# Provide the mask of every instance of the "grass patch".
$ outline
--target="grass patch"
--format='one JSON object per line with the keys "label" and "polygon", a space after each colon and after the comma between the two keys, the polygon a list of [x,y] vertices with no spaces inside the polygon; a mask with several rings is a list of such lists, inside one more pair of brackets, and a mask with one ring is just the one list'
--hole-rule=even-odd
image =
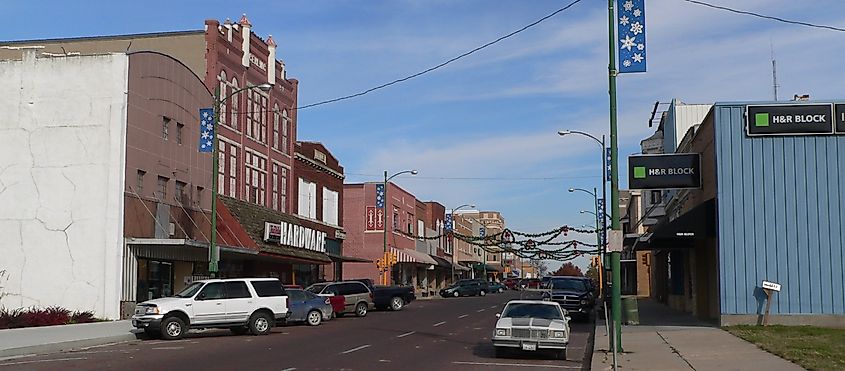
{"label": "grass patch", "polygon": [[809,326],[788,326],[774,325],[765,327],[744,325],[724,327],[726,331],[783,358],[794,362],[805,368],[812,370],[830,370],[845,369],[845,329],[834,329]]}

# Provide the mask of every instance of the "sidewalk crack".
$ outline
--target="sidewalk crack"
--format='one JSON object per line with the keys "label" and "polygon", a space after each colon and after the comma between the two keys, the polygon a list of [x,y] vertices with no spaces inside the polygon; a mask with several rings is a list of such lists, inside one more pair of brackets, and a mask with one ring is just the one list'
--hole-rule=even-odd
{"label": "sidewalk crack", "polygon": [[690,362],[682,356],[678,350],[668,342],[666,338],[659,332],[661,331],[655,331],[657,334],[672,351],[675,354],[687,364],[691,370],[696,370]]}

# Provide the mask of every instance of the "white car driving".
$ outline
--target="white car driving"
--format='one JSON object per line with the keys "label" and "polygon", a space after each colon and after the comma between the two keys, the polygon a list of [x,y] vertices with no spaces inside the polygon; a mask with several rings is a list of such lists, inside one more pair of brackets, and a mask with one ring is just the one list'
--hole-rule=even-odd
{"label": "white car driving", "polygon": [[556,359],[566,359],[566,349],[570,338],[569,318],[565,310],[556,302],[533,300],[513,300],[508,302],[501,313],[497,315],[498,319],[492,339],[497,357],[502,357],[507,350],[518,350],[532,352],[540,350],[548,350],[554,353]]}
{"label": "white car driving", "polygon": [[137,305],[132,319],[132,325],[152,337],[160,336],[166,340],[180,339],[189,329],[214,328],[228,328],[237,335],[249,332],[255,335],[265,335],[274,327],[277,320],[283,320],[289,316],[288,305],[288,297],[281,282],[274,278],[240,278],[238,279],[214,279],[194,282],[172,297],[161,298],[143,302]]}

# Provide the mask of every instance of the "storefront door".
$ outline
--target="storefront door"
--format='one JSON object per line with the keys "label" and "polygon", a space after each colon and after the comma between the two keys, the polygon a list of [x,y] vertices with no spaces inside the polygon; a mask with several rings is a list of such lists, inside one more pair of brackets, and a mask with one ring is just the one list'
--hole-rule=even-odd
{"label": "storefront door", "polygon": [[145,301],[173,295],[173,265],[171,262],[143,259],[138,259],[138,281],[137,302],[141,302]]}

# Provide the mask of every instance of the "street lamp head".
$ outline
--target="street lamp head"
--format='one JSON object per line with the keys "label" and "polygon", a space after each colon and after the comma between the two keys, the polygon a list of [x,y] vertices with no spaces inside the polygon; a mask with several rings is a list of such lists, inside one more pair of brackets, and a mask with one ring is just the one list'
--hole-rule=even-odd
{"label": "street lamp head", "polygon": [[272,84],[268,83],[264,83],[256,86],[255,87],[262,91],[267,92],[271,90],[273,86]]}
{"label": "street lamp head", "polygon": [[412,175],[417,175],[419,173],[418,170],[413,170],[409,173]]}
{"label": "street lamp head", "polygon": [[470,204],[469,207],[473,209],[477,208],[476,207],[476,205],[474,204]]}
{"label": "street lamp head", "polygon": [[573,188],[569,188],[568,191],[569,192],[571,193],[575,191],[575,189]]}
{"label": "street lamp head", "polygon": [[587,211],[585,210],[580,210],[579,213],[582,214],[587,213]]}
{"label": "street lamp head", "polygon": [[558,135],[563,136],[573,133],[569,130],[560,130],[562,131],[558,131]]}

